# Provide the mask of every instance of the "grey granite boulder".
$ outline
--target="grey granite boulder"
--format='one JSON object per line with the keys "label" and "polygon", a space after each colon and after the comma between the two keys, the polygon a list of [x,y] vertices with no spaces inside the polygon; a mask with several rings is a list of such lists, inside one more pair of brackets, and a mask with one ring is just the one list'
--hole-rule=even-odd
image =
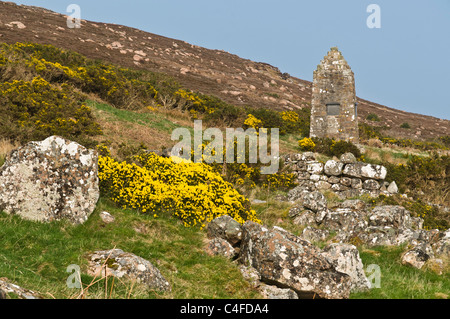
{"label": "grey granite boulder", "polygon": [[43,222],[66,219],[75,224],[80,224],[86,221],[95,208],[99,197],[98,174],[98,160],[96,151],[90,150],[75,142],[70,141],[57,136],[52,136],[40,142],[31,142],[26,145],[15,150],[8,156],[5,163],[0,169],[0,209],[7,213],[19,215],[25,219]]}

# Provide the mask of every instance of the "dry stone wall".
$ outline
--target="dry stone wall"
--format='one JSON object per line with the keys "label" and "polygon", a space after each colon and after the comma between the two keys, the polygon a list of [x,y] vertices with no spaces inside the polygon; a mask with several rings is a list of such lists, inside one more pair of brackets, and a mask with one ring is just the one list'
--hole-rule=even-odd
{"label": "dry stone wall", "polygon": [[316,160],[314,153],[310,152],[306,152],[302,154],[291,154],[284,157],[285,165],[289,166],[297,177],[298,183],[297,189],[310,191],[321,190],[319,191],[329,190],[335,193],[342,199],[361,196],[367,194],[375,198],[381,194],[389,195],[397,193],[398,189],[395,182],[389,183],[385,181],[387,170],[384,166],[358,162],[352,153],[346,153],[341,156],[339,160],[329,160],[324,163]]}

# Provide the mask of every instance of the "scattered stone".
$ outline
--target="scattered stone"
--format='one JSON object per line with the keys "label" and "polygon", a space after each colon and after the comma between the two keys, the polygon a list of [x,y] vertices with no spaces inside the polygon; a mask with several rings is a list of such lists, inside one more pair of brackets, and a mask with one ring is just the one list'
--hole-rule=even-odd
{"label": "scattered stone", "polygon": [[445,271],[449,269],[448,266],[448,261],[447,264],[442,260],[444,259],[436,258],[430,258],[425,264],[423,267],[426,269],[430,270],[439,275],[442,275]]}
{"label": "scattered stone", "polygon": [[301,185],[299,185],[289,191],[287,195],[287,197],[288,201],[292,201],[293,202],[302,199],[305,195],[310,193],[309,191],[305,190],[305,188]]}
{"label": "scattered stone", "polygon": [[100,217],[104,223],[108,224],[111,223],[115,221],[115,217],[110,214],[109,212],[104,211],[100,213]]}
{"label": "scattered stone", "polygon": [[163,277],[159,270],[148,261],[131,253],[127,253],[120,249],[111,249],[113,250],[97,251],[89,255],[89,267],[88,272],[90,276],[98,277],[113,276],[117,278],[122,278],[131,280],[135,280],[139,283],[146,284],[151,289],[155,289],[161,291],[170,291],[171,289],[169,282]]}
{"label": "scattered stone", "polygon": [[365,213],[360,211],[355,211],[349,208],[339,208],[333,211],[329,211],[325,217],[322,222],[322,226],[327,229],[339,232],[340,238],[344,242],[353,236],[365,231],[368,225]]}
{"label": "scattered stone", "polygon": [[75,224],[80,224],[85,222],[94,210],[99,197],[97,152],[86,148],[79,144],[56,136],[52,136],[41,142],[31,142],[26,145],[15,150],[8,156],[5,163],[0,169],[0,209],[11,214],[16,214],[26,219],[43,222],[66,219]]}
{"label": "scattered stone", "polygon": [[420,269],[424,266],[427,261],[428,260],[434,256],[434,254],[432,248],[429,244],[425,243],[418,245],[404,253],[401,259],[402,263],[402,264],[411,266]]}
{"label": "scattered stone", "polygon": [[364,201],[357,199],[353,200],[346,200],[342,203],[340,205],[341,208],[345,208],[352,209],[358,211],[364,211],[366,208],[366,204]]}
{"label": "scattered stone", "polygon": [[251,285],[253,288],[257,287],[261,284],[260,280],[261,280],[260,274],[252,267],[249,267],[241,264],[241,265],[238,266],[238,268],[242,275],[244,279],[248,281]]}
{"label": "scattered stone", "polygon": [[11,22],[7,24],[6,25],[6,26],[11,28],[16,27],[19,29],[25,29],[26,27],[22,22],[18,21],[15,21]]}
{"label": "scattered stone", "polygon": [[437,241],[437,242],[433,244],[433,249],[435,253],[436,256],[439,256],[447,259],[450,260],[450,229],[448,229],[442,234],[442,238]]}
{"label": "scattered stone", "polygon": [[25,289],[15,284],[11,283],[8,279],[3,277],[4,278],[0,278],[0,299],[6,299],[8,298],[7,294],[12,293],[16,295],[19,299],[42,299],[42,295],[38,293],[31,290]]}
{"label": "scattered stone", "polygon": [[216,218],[209,223],[207,227],[207,234],[209,238],[222,238],[229,242],[233,246],[234,246],[240,243],[242,236],[242,229],[240,224],[228,215],[225,215],[220,217]]}
{"label": "scattered stone", "polygon": [[409,211],[408,211],[403,207],[401,206],[387,205],[375,207],[370,214],[369,219],[369,226],[386,226],[398,228],[411,228],[412,224],[411,216]]}
{"label": "scattered stone", "polygon": [[370,226],[365,229],[365,231],[358,234],[358,238],[363,242],[370,247],[381,246],[390,246],[395,245],[396,241],[399,231],[393,227],[389,226]]}
{"label": "scattered stone", "polygon": [[387,188],[387,192],[391,193],[392,194],[397,194],[399,190],[398,189],[397,185],[395,181],[394,181],[392,182],[391,182]]}
{"label": "scattered stone", "polygon": [[315,220],[317,224],[320,224],[328,214],[328,210],[326,209],[318,211],[317,211],[315,215]]}
{"label": "scattered stone", "polygon": [[309,210],[304,210],[303,212],[296,216],[293,220],[293,224],[296,225],[302,225],[315,226],[316,224],[315,217],[315,213]]}

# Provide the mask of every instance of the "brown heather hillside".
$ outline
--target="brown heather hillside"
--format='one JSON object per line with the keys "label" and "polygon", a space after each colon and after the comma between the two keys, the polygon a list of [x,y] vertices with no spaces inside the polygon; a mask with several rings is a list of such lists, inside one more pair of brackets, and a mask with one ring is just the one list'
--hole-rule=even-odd
{"label": "brown heather hillside", "polygon": [[[66,16],[39,7],[21,6],[7,2],[0,2],[0,41],[10,44],[18,42],[33,42],[43,44],[50,44],[66,50],[72,50],[91,58],[105,60],[125,67],[140,68],[168,74],[177,79],[179,83],[193,91],[216,96],[231,104],[271,108],[279,110],[310,107],[311,91],[311,82],[293,77],[286,73],[282,73],[274,66],[245,59],[224,51],[206,49],[178,40],[172,39],[124,26],[83,20],[81,29],[68,29],[66,23]],[[389,127],[385,133],[393,137],[411,138],[424,140],[450,134],[450,121],[423,115],[405,112],[364,100],[359,98],[359,120],[373,125]],[[381,121],[377,122],[367,121],[366,116],[371,113],[377,114]],[[411,129],[400,129],[401,123],[409,123]],[[323,57],[317,56],[318,63]],[[311,71],[316,66],[312,64]]]}

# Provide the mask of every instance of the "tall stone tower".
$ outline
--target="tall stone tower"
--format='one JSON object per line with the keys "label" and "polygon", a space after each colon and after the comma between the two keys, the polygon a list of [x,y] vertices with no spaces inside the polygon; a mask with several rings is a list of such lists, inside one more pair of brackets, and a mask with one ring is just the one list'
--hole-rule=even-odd
{"label": "tall stone tower", "polygon": [[313,75],[311,120],[310,133],[310,137],[326,137],[358,143],[359,139],[357,115],[357,104],[355,90],[354,74],[338,49],[334,47],[327,54],[318,66]]}

